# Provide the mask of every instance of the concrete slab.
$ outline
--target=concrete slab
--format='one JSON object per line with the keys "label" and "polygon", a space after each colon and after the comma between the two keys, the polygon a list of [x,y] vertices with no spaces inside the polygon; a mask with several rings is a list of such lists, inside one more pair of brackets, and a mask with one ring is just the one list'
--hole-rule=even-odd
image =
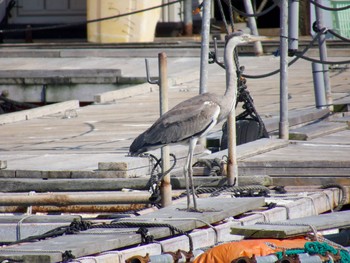
{"label": "concrete slab", "polygon": [[313,216],[305,217],[301,218],[277,222],[269,224],[258,224],[250,226],[243,226],[245,227],[238,226],[231,229],[231,233],[234,234],[243,235],[248,238],[285,238],[304,235],[311,232],[312,233],[314,232],[312,228],[313,226],[317,232],[318,231],[330,229],[345,228],[350,225],[348,219],[350,215],[350,211],[342,211],[342,212]]}
{"label": "concrete slab", "polygon": [[0,238],[1,242],[6,243],[12,242],[32,236],[42,234],[48,231],[61,226],[69,226],[73,220],[80,220],[80,216],[73,215],[59,216],[52,215],[52,216],[25,215],[18,216],[16,215],[12,215],[6,216],[2,215],[0,218]]}
{"label": "concrete slab", "polygon": [[[257,208],[264,204],[264,198],[251,198],[237,199],[227,198],[223,199],[217,198],[212,199],[198,198],[198,207],[207,211],[200,213],[183,211],[182,208],[186,208],[185,201],[154,212],[150,215],[139,216],[136,221],[120,221],[115,224],[121,224],[121,228],[109,229],[100,228],[88,230],[76,235],[67,235],[33,243],[27,243],[15,246],[0,248],[0,259],[21,259],[25,262],[38,262],[39,258],[44,256],[48,257],[45,262],[53,262],[62,261],[63,252],[70,250],[73,255],[77,257],[94,254],[118,248],[140,243],[141,239],[140,234],[135,233],[138,228],[131,225],[127,227],[126,223],[135,224],[157,224],[158,221],[161,226],[148,227],[149,233],[157,239],[163,237],[172,236],[172,232],[168,227],[164,227],[164,224],[169,224],[182,231],[188,231],[193,229],[220,221],[230,216],[240,214],[249,209]],[[191,220],[184,220],[184,218],[191,218]],[[171,222],[167,222],[166,219],[171,219]]]}
{"label": "concrete slab", "polygon": [[317,137],[334,133],[347,129],[348,127],[347,123],[343,122],[344,123],[324,122],[320,122],[312,124],[311,124],[295,129],[291,130],[289,133],[289,139],[294,140],[305,140],[305,141],[313,139]]}
{"label": "concrete slab", "polygon": [[62,118],[66,118],[75,117],[75,110],[79,108],[79,100],[70,100],[72,101],[67,101],[44,106],[36,108],[21,111],[12,113],[4,114],[0,114],[0,125],[3,124],[16,122],[39,118],[44,116],[49,115],[60,113],[62,114]]}

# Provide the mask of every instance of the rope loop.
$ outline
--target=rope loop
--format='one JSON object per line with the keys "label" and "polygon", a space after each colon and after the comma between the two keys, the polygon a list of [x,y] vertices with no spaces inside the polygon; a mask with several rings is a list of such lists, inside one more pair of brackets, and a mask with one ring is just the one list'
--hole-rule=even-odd
{"label": "rope loop", "polygon": [[63,253],[62,254],[62,261],[63,263],[70,262],[71,262],[71,260],[76,258],[72,253],[72,251],[71,250],[67,250]]}
{"label": "rope loop", "polygon": [[140,227],[136,232],[136,233],[141,235],[141,244],[143,245],[145,244],[149,244],[154,242],[154,236],[152,235],[150,235],[149,230],[145,227]]}

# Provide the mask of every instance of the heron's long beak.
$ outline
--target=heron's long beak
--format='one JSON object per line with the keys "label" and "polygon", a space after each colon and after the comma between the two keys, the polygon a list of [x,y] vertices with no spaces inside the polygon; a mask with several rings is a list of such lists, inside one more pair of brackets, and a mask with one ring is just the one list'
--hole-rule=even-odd
{"label": "heron's long beak", "polygon": [[250,40],[251,42],[264,41],[271,41],[272,39],[272,37],[263,36],[252,35],[250,36]]}

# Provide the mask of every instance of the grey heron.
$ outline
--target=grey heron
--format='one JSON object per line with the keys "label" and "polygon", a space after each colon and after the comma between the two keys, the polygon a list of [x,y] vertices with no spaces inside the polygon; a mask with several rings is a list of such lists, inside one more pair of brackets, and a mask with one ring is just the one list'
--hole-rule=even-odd
{"label": "grey heron", "polygon": [[265,39],[265,37],[255,36],[239,32],[234,32],[227,37],[225,45],[224,57],[224,61],[226,68],[226,90],[223,95],[219,95],[212,93],[203,93],[179,103],[160,117],[152,126],[138,136],[130,146],[129,153],[133,156],[152,150],[168,145],[184,143],[189,145],[189,149],[184,168],[184,174],[186,183],[187,199],[187,210],[190,211],[191,200],[189,188],[191,188],[193,199],[193,209],[197,212],[197,207],[192,172],[192,162],[194,149],[199,138],[206,135],[216,124],[226,119],[236,103],[237,84],[236,67],[233,57],[233,53],[236,46],[247,43]]}

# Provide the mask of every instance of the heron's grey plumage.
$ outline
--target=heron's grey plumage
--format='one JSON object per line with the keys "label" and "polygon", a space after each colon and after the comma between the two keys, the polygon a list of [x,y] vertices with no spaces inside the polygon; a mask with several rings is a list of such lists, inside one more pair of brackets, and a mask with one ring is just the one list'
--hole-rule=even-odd
{"label": "heron's grey plumage", "polygon": [[164,114],[149,128],[143,133],[136,138],[130,147],[130,151],[132,154],[136,154],[144,152],[167,145],[177,143],[187,143],[190,138],[200,136],[217,123],[217,118],[221,111],[221,109],[217,102],[216,103],[217,98],[212,96],[214,94],[206,93],[207,94],[198,95],[179,104]]}
{"label": "heron's grey plumage", "polygon": [[[227,37],[225,48],[225,52],[224,56],[226,69],[226,89],[225,94],[219,95],[212,93],[206,93],[198,95],[180,103],[164,114],[149,128],[135,139],[130,147],[130,154],[134,155],[138,154],[171,144],[186,143],[190,144],[187,160],[185,167],[186,187],[188,192],[187,171],[192,185],[192,193],[194,191],[191,172],[193,149],[199,137],[203,136],[209,132],[216,124],[227,118],[235,103],[236,99],[236,88],[237,84],[236,67],[233,58],[233,53],[234,49],[237,45],[254,41],[250,35],[241,33],[234,33]],[[196,209],[195,197],[193,193],[194,207]],[[188,207],[189,205],[189,195],[188,197]]]}

